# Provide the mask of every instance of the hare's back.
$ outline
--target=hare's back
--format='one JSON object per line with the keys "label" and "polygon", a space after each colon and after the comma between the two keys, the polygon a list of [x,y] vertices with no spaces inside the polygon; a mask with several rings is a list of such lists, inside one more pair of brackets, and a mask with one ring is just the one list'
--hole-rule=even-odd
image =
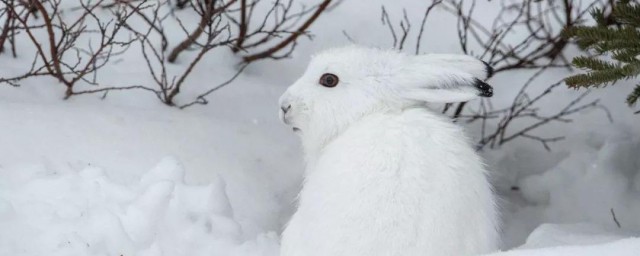
{"label": "hare's back", "polygon": [[[495,248],[497,239],[495,205],[492,193],[481,161],[467,141],[462,130],[445,119],[422,109],[411,109],[401,113],[373,115],[352,126],[328,145],[313,165],[309,166],[305,186],[300,195],[300,206],[290,225],[306,236],[315,237],[313,246],[317,248],[319,240],[326,241],[326,255],[427,255],[431,252],[440,255],[463,255],[490,251]],[[332,250],[335,244],[349,244],[342,250],[355,249],[347,253]],[[339,229],[330,229],[326,227],[342,227]],[[401,254],[388,254],[393,252],[404,252]]]}

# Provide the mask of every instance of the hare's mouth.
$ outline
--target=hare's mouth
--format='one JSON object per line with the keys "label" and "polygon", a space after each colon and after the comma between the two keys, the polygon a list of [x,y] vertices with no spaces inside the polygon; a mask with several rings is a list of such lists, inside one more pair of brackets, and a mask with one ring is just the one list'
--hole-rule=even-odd
{"label": "hare's mouth", "polygon": [[297,127],[292,127],[293,132],[295,132],[296,133],[301,131],[301,129]]}

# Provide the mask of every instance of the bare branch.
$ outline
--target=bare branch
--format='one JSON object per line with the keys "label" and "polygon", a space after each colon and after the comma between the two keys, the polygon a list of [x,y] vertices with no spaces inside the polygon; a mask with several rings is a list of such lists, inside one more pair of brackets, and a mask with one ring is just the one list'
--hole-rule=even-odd
{"label": "bare branch", "polygon": [[301,35],[305,34],[305,32],[311,25],[329,5],[332,0],[323,0],[323,2],[316,8],[314,13],[293,33],[276,45],[264,51],[257,53],[249,55],[243,57],[243,60],[248,63],[254,61],[261,59],[267,58],[271,58],[274,54],[290,45],[294,45],[297,38]]}

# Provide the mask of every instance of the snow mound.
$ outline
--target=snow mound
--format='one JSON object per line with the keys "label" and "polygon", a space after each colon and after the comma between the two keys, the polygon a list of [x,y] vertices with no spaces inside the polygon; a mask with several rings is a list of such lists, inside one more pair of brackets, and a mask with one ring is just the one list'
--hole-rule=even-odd
{"label": "snow mound", "polygon": [[[577,134],[569,144],[567,149],[545,153],[549,155],[534,154],[527,159],[514,155],[503,157],[495,164],[516,178],[509,182],[497,183],[505,200],[503,215],[505,220],[503,238],[507,248],[521,245],[527,237],[537,235],[531,231],[545,223],[567,224],[588,223],[602,227],[601,230],[583,231],[589,233],[606,233],[612,230],[617,234],[628,236],[640,234],[640,159],[640,139],[636,131],[625,129],[612,129],[608,127],[610,131],[606,134],[586,131],[582,134]],[[520,155],[532,155],[526,152],[519,152]],[[568,240],[563,242],[559,240],[559,244],[568,244]],[[512,185],[517,189],[509,189]]]}
{"label": "snow mound", "polygon": [[527,239],[526,244],[516,249],[510,251],[495,253],[486,256],[559,256],[569,255],[592,256],[607,255],[626,256],[637,255],[640,251],[640,238],[630,238],[622,234],[591,224],[543,224],[533,231]]}
{"label": "snow mound", "polygon": [[562,256],[569,255],[592,256],[612,255],[619,256],[637,256],[640,251],[640,238],[629,238],[604,244],[581,246],[567,246],[543,248],[532,250],[514,250],[500,253],[490,254],[492,256]]}
{"label": "snow mound", "polygon": [[530,234],[525,244],[519,247],[519,249],[530,249],[561,246],[576,245],[587,245],[607,243],[631,237],[631,234],[626,234],[621,231],[608,230],[603,227],[585,223],[573,224],[547,224],[549,223],[541,225]]}
{"label": "snow mound", "polygon": [[124,185],[115,183],[98,168],[89,167],[79,172],[53,173],[41,166],[25,166],[9,170],[0,168],[0,229],[0,255],[177,255],[277,255],[279,246],[277,233],[263,233],[248,241],[243,238],[244,234],[240,224],[236,221],[226,190],[224,181],[219,177],[208,184],[196,186],[184,183],[184,170],[179,162],[172,158],[165,158],[158,165],[143,176],[136,185]]}
{"label": "snow mound", "polygon": [[614,209],[619,221],[627,228],[640,229],[640,222],[636,218],[640,211],[640,159],[637,154],[640,150],[640,140],[631,136],[621,136],[617,138],[611,138],[603,142],[597,141],[573,151],[555,167],[541,174],[529,176],[521,180],[520,187],[524,198],[535,204],[549,206],[546,215],[561,220],[574,220],[589,221],[606,225],[614,225],[611,209]]}

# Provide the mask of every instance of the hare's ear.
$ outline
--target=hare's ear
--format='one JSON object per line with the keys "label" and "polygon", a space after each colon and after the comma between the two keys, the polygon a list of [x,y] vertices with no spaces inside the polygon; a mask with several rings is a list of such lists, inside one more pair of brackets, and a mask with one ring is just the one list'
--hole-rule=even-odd
{"label": "hare's ear", "polygon": [[446,103],[467,101],[479,97],[491,97],[493,94],[493,88],[483,81],[492,76],[493,70],[489,65],[482,61],[470,56],[465,55],[443,54],[425,54],[427,55],[412,56],[406,66],[402,71],[401,78],[402,82],[406,87],[403,88],[402,96],[414,100],[428,102],[444,102]]}

